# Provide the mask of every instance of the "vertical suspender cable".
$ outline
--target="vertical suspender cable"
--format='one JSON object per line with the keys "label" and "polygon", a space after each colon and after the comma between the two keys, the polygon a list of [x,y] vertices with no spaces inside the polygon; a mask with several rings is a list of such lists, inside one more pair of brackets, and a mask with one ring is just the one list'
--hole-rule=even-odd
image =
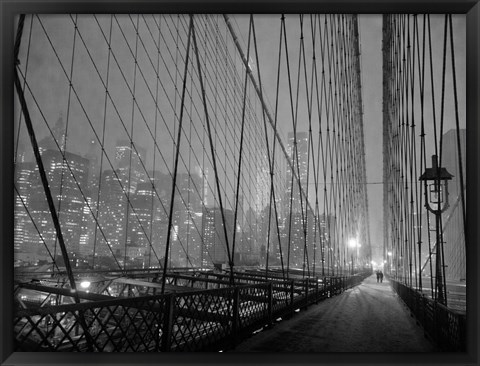
{"label": "vertical suspender cable", "polygon": [[162,281],[162,286],[161,293],[164,294],[165,290],[166,274],[168,263],[170,244],[172,225],[174,204],[176,184],[176,180],[177,176],[180,147],[184,106],[187,75],[189,59],[190,47],[191,36],[193,28],[193,16],[190,16],[190,23],[189,27],[185,63],[184,74],[182,92],[182,97],[180,109],[180,114],[176,147],[172,187],[170,205],[168,226],[167,229],[167,240],[166,245]]}
{"label": "vertical suspender cable", "polygon": [[[104,149],[106,125],[107,113],[108,90],[110,70],[111,48],[111,41],[113,20],[113,16],[111,14],[110,19],[109,33],[108,44],[107,67],[106,75],[105,88],[104,108],[103,113],[103,125],[101,142],[102,152],[101,150],[100,161],[98,187],[96,207],[95,220],[98,220],[99,212],[102,182],[103,168],[104,155],[105,153]],[[93,254],[92,263],[92,268],[95,269],[96,249],[97,241],[98,225],[95,225],[94,240]]]}
{"label": "vertical suspender cable", "polygon": [[[68,136],[68,130],[70,118],[71,97],[72,89],[73,70],[74,66],[75,54],[76,43],[77,33],[77,24],[78,14],[76,14],[74,24],[74,31],[72,48],[71,65],[69,78],[70,82],[68,94],[67,109],[67,113],[65,129],[63,142],[63,146],[61,146],[62,164],[60,182],[59,196],[58,203],[58,214],[60,219],[63,197],[63,188],[65,173],[66,159],[65,155]],[[54,256],[56,256],[56,248],[57,240],[55,240],[54,252]],[[52,272],[54,273],[54,268],[52,268]]]}
{"label": "vertical suspender cable", "polygon": [[190,23],[197,63],[198,72],[203,102],[204,109],[208,132],[211,151],[213,164],[214,167],[216,184],[218,192],[218,196],[223,224],[223,229],[225,237],[226,246],[228,259],[229,259],[230,271],[230,284],[233,285],[234,283],[233,270],[233,263],[232,256],[230,252],[225,214],[221,194],[220,185],[217,168],[214,148],[209,117],[207,106],[206,96],[203,81],[202,71],[200,61],[200,57],[198,53],[198,48],[196,40],[194,24],[193,23],[193,15],[190,15]]}
{"label": "vertical suspender cable", "polygon": [[[453,35],[452,16],[453,15],[449,14],[450,36],[451,58],[452,69],[453,85],[454,96],[455,112],[455,117],[457,141],[458,162],[459,170],[460,188],[462,207],[462,214],[464,230],[464,235],[466,235],[466,215],[464,178],[462,161],[463,163],[461,145],[458,106],[456,75],[455,61],[454,44]],[[467,240],[465,240],[465,251],[467,248]]]}
{"label": "vertical suspender cable", "polygon": [[[134,65],[133,81],[132,94],[132,109],[131,118],[130,141],[129,161],[128,176],[127,196],[125,220],[126,220],[125,225],[124,262],[124,267],[126,270],[127,258],[127,250],[129,234],[129,220],[130,196],[132,184],[132,175],[131,171],[132,167],[133,149],[134,144],[133,141],[134,126],[135,116],[135,104],[136,96],[135,98],[136,84],[138,63],[137,60],[138,44],[139,34],[138,30],[139,20],[139,16],[137,13],[137,22],[135,44]],[[140,155],[136,157],[140,160]]]}
{"label": "vertical suspender cable", "polygon": [[[276,142],[277,140],[274,135],[273,142],[272,154],[270,157],[270,151],[267,126],[265,117],[266,113],[265,108],[262,108],[262,114],[264,125],[265,137],[268,162],[269,162],[270,178],[270,193],[268,226],[267,245],[267,254],[270,243],[270,226],[272,210],[272,204],[274,206],[278,243],[283,277],[285,280],[285,274],[282,248],[278,213],[275,194],[274,179],[275,153]],[[263,100],[261,76],[260,69],[260,65],[257,46],[255,28],[253,18],[251,15],[255,51],[257,70],[258,74],[259,84],[260,99]],[[278,94],[280,70],[281,40],[281,36],[280,34],[279,57],[279,62],[277,74],[277,83],[275,119],[274,126],[276,130],[277,118],[278,98]],[[265,278],[268,279],[268,255],[267,260]]]}
{"label": "vertical suspender cable", "polygon": [[[248,78],[248,74],[250,70],[247,65],[245,71],[244,92],[243,96],[242,119],[241,128],[239,157],[238,166],[237,179],[236,192],[235,207],[233,227],[232,257],[232,262],[234,261],[235,249],[235,244],[236,232],[238,213],[238,205],[240,188],[241,172],[241,168],[243,149],[244,134],[245,116],[246,97],[247,91]],[[248,38],[247,55],[247,59],[249,59],[252,24],[252,14],[250,17]],[[234,280],[233,273],[233,262],[231,265],[230,280],[232,285]]]}

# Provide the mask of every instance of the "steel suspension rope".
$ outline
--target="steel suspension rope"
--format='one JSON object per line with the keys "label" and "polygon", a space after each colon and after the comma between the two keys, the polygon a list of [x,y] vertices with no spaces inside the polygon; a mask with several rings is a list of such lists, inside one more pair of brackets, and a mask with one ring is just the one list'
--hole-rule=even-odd
{"label": "steel suspension rope", "polygon": [[[155,180],[155,172],[157,152],[155,148],[155,140],[157,139],[158,117],[158,112],[155,108],[154,127],[154,134],[155,138],[153,141],[153,161],[152,166],[154,167],[150,183],[152,184],[152,189],[156,191]],[[155,195],[151,194],[150,209],[150,242],[152,242],[153,234],[154,207],[156,209],[154,202],[154,196]],[[159,81],[157,77],[155,85],[155,104],[158,105]],[[158,52],[157,57],[156,70],[158,74],[160,66],[160,56]],[[158,30],[158,36],[156,44],[156,48],[160,48],[160,27]],[[152,267],[151,266],[151,247],[149,248],[148,263],[148,268]],[[159,17],[159,24],[160,22],[160,15]]]}
{"label": "steel suspension rope", "polygon": [[[270,242],[270,228],[272,209],[272,204],[274,208],[274,211],[277,235],[283,279],[285,280],[285,273],[280,231],[279,218],[277,207],[275,191],[274,180],[275,153],[276,143],[276,139],[274,136],[273,141],[272,153],[270,157],[270,150],[268,137],[268,133],[265,115],[265,108],[262,108],[262,115],[263,119],[267,152],[267,156],[269,164],[270,176],[270,191],[269,212],[267,238],[267,254],[266,263],[265,278],[268,279],[268,257]],[[253,20],[253,16],[251,16],[254,41],[255,52],[259,83],[259,88],[261,95],[260,97],[263,101],[262,87],[259,58],[258,53],[256,34]],[[276,129],[277,121],[278,95],[280,66],[280,56],[279,58],[279,63],[277,75],[277,85],[275,114],[275,120],[274,125]],[[280,35],[280,43],[279,47],[281,55],[281,32]]]}
{"label": "steel suspension rope", "polygon": [[[298,74],[297,91],[297,110],[298,108],[298,102],[300,86],[300,69],[302,64],[300,60],[303,60],[303,66],[306,90],[307,112],[309,116],[309,129],[307,149],[307,176],[305,185],[306,189],[305,203],[305,207],[307,206],[309,187],[310,160],[310,156],[311,132],[311,128],[310,99],[308,89],[308,80],[305,53],[303,29],[303,15],[300,15],[300,41],[299,64]],[[304,214],[302,199],[300,196],[301,203],[303,231],[304,236],[303,259],[303,267],[302,276],[305,277],[305,265],[307,269],[307,276],[310,276],[310,266],[307,245],[307,231],[308,213],[308,209],[306,209]],[[297,165],[298,176],[300,176],[299,171],[299,166]]]}
{"label": "steel suspension rope", "polygon": [[[103,115],[103,124],[101,142],[101,147],[105,146],[106,119],[107,117],[108,90],[110,71],[111,47],[108,47],[107,60],[107,69],[106,74],[105,93]],[[100,199],[100,195],[102,188],[102,176],[103,170],[104,152],[102,148],[102,152],[100,156],[100,164],[98,184],[97,200],[95,216],[94,217],[97,222],[99,214]],[[97,235],[98,227],[99,226],[95,225],[94,238],[94,242],[92,264],[93,269],[95,269],[96,250],[97,240]],[[112,35],[113,16],[110,16],[110,22],[108,44],[110,44]]]}
{"label": "steel suspension rope", "polygon": [[170,203],[169,218],[167,230],[167,239],[165,251],[165,256],[163,270],[162,282],[162,286],[161,293],[164,294],[165,289],[166,277],[166,273],[168,265],[169,251],[170,242],[172,226],[175,195],[176,182],[178,166],[178,159],[179,155],[181,138],[184,106],[185,91],[186,87],[187,77],[188,64],[189,60],[190,44],[191,38],[193,31],[193,16],[190,16],[190,25],[188,35],[184,74],[183,81],[179,123],[178,134],[176,145],[176,152],[175,157],[173,177],[171,197]]}
{"label": "steel suspension rope", "polygon": [[[139,15],[137,15],[137,27],[135,41],[135,53],[133,57],[134,63],[133,79],[132,96],[131,123],[129,139],[130,144],[129,155],[129,164],[127,182],[128,180],[127,195],[127,201],[130,201],[130,196],[132,184],[132,178],[133,138],[134,129],[135,113],[135,99],[136,87],[137,76],[138,60],[137,62],[138,42],[139,36],[138,29]],[[127,258],[127,249],[129,230],[129,208],[130,206],[127,202],[125,209],[125,227],[124,260],[124,268],[126,268]],[[118,20],[115,18],[118,25]]]}
{"label": "steel suspension rope", "polygon": [[[232,263],[234,258],[235,252],[235,241],[237,229],[238,208],[239,194],[240,188],[241,168],[243,148],[244,133],[245,117],[245,111],[246,99],[248,80],[248,73],[251,71],[247,68],[245,68],[245,76],[244,87],[243,100],[242,117],[240,137],[240,146],[238,166],[235,206],[233,226],[232,253]],[[250,51],[250,44],[252,28],[253,16],[250,16],[248,38],[247,55],[247,59],[249,59]],[[233,262],[232,264],[230,281],[232,285],[234,283],[233,266]]]}
{"label": "steel suspension rope", "polygon": [[[453,81],[454,101],[455,117],[455,121],[457,140],[457,149],[458,159],[460,186],[460,193],[462,205],[463,230],[465,235],[467,231],[467,227],[465,193],[465,185],[462,160],[462,153],[460,136],[459,117],[459,108],[458,104],[457,87],[457,83],[455,62],[454,41],[453,34],[452,15],[448,14],[449,25],[450,29],[450,44],[451,54],[452,76]],[[465,239],[465,251],[467,248],[467,242]]]}
{"label": "steel suspension rope", "polygon": [[[24,74],[26,79],[28,73],[28,69],[30,58],[31,43],[33,28],[33,14],[30,18],[29,34],[28,39],[27,50],[26,55],[25,70]],[[18,149],[20,137],[21,128],[21,124],[23,115],[21,113],[18,120],[18,125],[16,141],[15,146],[14,160],[14,164],[16,164],[18,157]],[[24,81],[22,88],[22,90],[25,90],[25,85],[26,81]]]}
{"label": "steel suspension rope", "polygon": [[[190,18],[192,30],[192,35],[196,56],[198,73],[201,87],[206,121],[208,130],[210,146],[215,174],[215,178],[217,186],[217,189],[219,193],[218,198],[222,217],[227,253],[229,262],[230,270],[233,274],[233,259],[230,252],[226,222],[223,204],[220,191],[220,187],[215,156],[215,152],[213,144],[209,117],[206,100],[202,74],[199,55],[198,54],[198,48],[196,40],[195,31],[193,20],[193,15],[190,15]],[[230,279],[232,286],[233,284],[233,276]]]}

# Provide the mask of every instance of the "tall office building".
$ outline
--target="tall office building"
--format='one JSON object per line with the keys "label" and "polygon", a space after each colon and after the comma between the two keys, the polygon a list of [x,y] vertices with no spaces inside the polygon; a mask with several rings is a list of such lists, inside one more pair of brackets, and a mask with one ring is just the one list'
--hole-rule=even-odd
{"label": "tall office building", "polygon": [[[65,163],[60,151],[47,149],[42,152],[42,158],[50,189],[59,219],[67,251],[75,255],[79,255],[79,246],[82,229],[83,212],[85,199],[78,187],[86,188],[88,173],[88,160],[76,154],[65,152]],[[42,184],[39,178],[38,166],[32,176],[32,188],[31,213],[51,253],[59,254],[55,229]],[[49,259],[48,253],[43,249],[43,242],[38,234],[36,243],[47,260]]]}
{"label": "tall office building", "polygon": [[120,174],[119,170],[105,170],[102,174],[102,179],[100,197],[99,223],[103,233],[97,232],[96,253],[101,256],[111,256],[112,254],[120,256],[124,247],[125,225],[126,227],[125,209],[126,199],[122,188]]}
{"label": "tall office building", "polygon": [[119,173],[119,176],[126,192],[135,193],[137,188],[138,184],[145,180],[145,171],[144,167],[146,163],[146,150],[136,145],[134,148],[129,140],[121,140],[117,142],[116,149],[115,159]]}
{"label": "tall office building", "polygon": [[48,135],[39,141],[38,146],[39,144],[39,150],[41,155],[47,150],[58,150],[58,148],[63,149],[67,141],[66,127],[61,114],[58,119]]}
{"label": "tall office building", "polygon": [[[284,215],[285,219],[284,226],[286,240],[284,246],[285,251],[287,256],[290,249],[290,262],[295,266],[303,265],[304,261],[305,244],[304,221],[307,222],[305,197],[300,194],[299,181],[304,192],[308,192],[307,182],[308,164],[308,132],[297,132],[295,141],[295,134],[291,131],[288,135],[287,152],[289,158],[292,163],[294,171],[292,173],[292,166],[287,163],[287,173],[286,192],[284,197],[286,214]],[[288,238],[290,238],[290,242],[288,244]],[[298,181],[295,176],[299,179]]]}
{"label": "tall office building", "polygon": [[[307,132],[296,132],[296,153],[295,150],[295,136],[293,132],[289,132],[288,136],[287,153],[295,171],[294,172],[299,179],[302,187],[306,194],[308,191],[307,183],[308,165],[308,146],[309,140]],[[289,212],[290,208],[290,201],[292,193],[292,175],[294,176],[293,187],[292,212],[301,212],[302,203],[300,201],[302,198],[304,213],[306,209],[305,204],[305,197],[300,195],[300,191],[298,186],[298,182],[295,178],[295,176],[292,172],[292,168],[289,163],[287,166],[287,183],[286,181],[287,188],[285,198],[286,208]]]}
{"label": "tall office building", "polygon": [[14,227],[14,242],[15,260],[19,263],[33,263],[37,261],[37,252],[32,245],[35,235],[33,224],[29,216],[28,211],[32,195],[32,178],[35,168],[35,163],[31,162],[17,162],[15,165],[15,186],[17,192],[15,196]]}
{"label": "tall office building", "polygon": [[[204,239],[202,250],[202,266],[207,267],[212,265],[212,263],[223,263],[228,264],[227,241],[225,237],[225,233],[222,215],[220,208],[215,207],[208,209],[204,209],[203,216],[203,241]],[[225,208],[224,212],[228,242],[231,251],[233,232],[233,228],[234,212]]]}
{"label": "tall office building", "polygon": [[318,219],[318,224],[319,228],[317,232],[317,238],[318,236],[317,245],[317,253],[316,258],[320,258],[315,262],[318,263],[317,268],[321,268],[323,260],[323,265],[327,273],[332,273],[335,268],[336,259],[335,246],[337,246],[336,239],[335,229],[336,223],[336,217],[333,215],[321,214]]}
{"label": "tall office building", "polygon": [[173,214],[173,238],[170,252],[172,263],[183,266],[193,266],[200,265],[201,252],[202,218],[202,206],[203,186],[202,178],[196,174],[178,173],[176,181],[175,202]]}

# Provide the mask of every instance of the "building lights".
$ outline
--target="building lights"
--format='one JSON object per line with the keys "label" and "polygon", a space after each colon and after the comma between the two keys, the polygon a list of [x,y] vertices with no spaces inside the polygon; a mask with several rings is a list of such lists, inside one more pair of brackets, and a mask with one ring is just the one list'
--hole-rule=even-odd
{"label": "building lights", "polygon": [[91,283],[90,281],[85,281],[87,280],[83,281],[80,283],[80,287],[84,289],[88,289],[90,287]]}

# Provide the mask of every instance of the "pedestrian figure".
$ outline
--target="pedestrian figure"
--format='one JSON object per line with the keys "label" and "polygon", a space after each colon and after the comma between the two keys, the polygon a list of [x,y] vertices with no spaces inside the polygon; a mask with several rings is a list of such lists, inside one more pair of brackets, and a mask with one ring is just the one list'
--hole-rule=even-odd
{"label": "pedestrian figure", "polygon": [[383,283],[383,273],[381,270],[379,273],[380,282]]}
{"label": "pedestrian figure", "polygon": [[377,284],[380,280],[380,272],[378,269],[376,272]]}

